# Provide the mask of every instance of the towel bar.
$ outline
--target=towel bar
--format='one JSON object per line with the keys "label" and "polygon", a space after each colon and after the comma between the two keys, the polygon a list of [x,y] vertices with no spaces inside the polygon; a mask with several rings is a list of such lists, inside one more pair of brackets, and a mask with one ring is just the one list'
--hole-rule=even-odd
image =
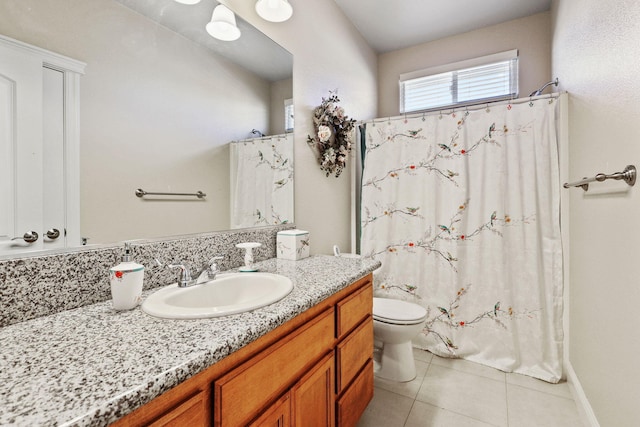
{"label": "towel bar", "polygon": [[148,192],[138,188],[135,192],[136,196],[141,198],[148,195],[156,195],[179,196],[193,196],[202,199],[207,195],[201,191],[197,191],[196,193],[188,193],[166,192]]}
{"label": "towel bar", "polygon": [[589,183],[596,181],[598,182],[602,182],[609,179],[623,180],[630,186],[634,186],[636,179],[636,169],[634,165],[629,165],[621,172],[616,172],[612,174],[606,174],[600,173],[590,178],[586,178],[586,177],[579,181],[571,183],[564,183],[563,188],[577,187],[581,187],[584,191],[588,191]]}

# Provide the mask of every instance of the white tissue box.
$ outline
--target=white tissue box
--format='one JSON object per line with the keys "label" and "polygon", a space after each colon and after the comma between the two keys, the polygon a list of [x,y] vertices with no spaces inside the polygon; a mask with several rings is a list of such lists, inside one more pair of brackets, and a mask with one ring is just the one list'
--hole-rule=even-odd
{"label": "white tissue box", "polygon": [[276,250],[278,259],[297,260],[309,257],[310,250],[309,241],[309,231],[294,229],[292,230],[281,231],[277,233],[277,245]]}

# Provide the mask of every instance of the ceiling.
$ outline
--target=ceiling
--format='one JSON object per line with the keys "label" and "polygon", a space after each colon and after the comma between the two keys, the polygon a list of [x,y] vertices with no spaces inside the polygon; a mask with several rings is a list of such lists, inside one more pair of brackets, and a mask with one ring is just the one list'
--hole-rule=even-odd
{"label": "ceiling", "polygon": [[[374,50],[379,53],[391,51],[500,23],[550,10],[551,0],[395,0],[334,0],[352,22]],[[293,4],[295,14],[295,2]]]}
{"label": "ceiling", "polygon": [[[334,0],[338,6],[352,22],[373,49],[379,53],[396,50],[542,12],[550,10],[551,0],[352,0]],[[291,77],[291,55],[243,20],[237,17],[237,22],[243,37],[232,43],[218,41],[209,36],[204,28],[211,17],[211,11],[219,3],[215,0],[202,0],[199,4],[186,6],[171,0],[115,0],[123,5],[172,30],[203,45],[271,81],[275,81]],[[292,1],[295,15],[296,3]]]}

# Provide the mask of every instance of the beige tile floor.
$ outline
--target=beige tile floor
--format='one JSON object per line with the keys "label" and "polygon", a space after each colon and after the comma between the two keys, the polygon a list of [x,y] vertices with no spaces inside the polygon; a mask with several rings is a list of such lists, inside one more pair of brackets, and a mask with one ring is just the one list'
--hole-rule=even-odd
{"label": "beige tile floor", "polygon": [[552,384],[522,375],[506,373],[468,361],[436,357],[428,352],[415,349],[414,354],[418,377],[409,383],[396,383],[376,378],[374,396],[357,427],[472,427],[489,426],[512,427],[583,427],[567,383]]}

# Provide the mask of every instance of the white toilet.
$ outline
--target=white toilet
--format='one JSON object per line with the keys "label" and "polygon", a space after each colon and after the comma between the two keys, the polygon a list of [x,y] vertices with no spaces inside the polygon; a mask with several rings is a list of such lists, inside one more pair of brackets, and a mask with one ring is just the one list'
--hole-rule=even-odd
{"label": "white toilet", "polygon": [[382,354],[379,368],[374,371],[377,377],[389,380],[401,382],[412,381],[416,376],[416,370],[413,356],[411,340],[422,330],[427,314],[426,309],[416,304],[394,299],[373,297],[373,309],[374,339],[382,343]]}

